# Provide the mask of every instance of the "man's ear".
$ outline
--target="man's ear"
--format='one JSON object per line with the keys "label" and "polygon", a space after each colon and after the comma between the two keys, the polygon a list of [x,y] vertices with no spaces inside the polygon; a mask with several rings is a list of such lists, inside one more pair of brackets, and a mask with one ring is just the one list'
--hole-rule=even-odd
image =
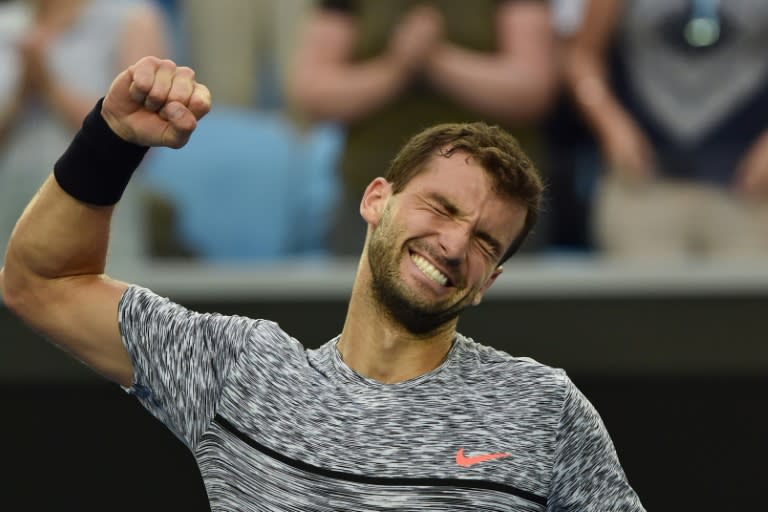
{"label": "man's ear", "polygon": [[391,184],[385,179],[381,177],[377,177],[369,184],[363,194],[360,206],[360,213],[363,218],[369,225],[376,226],[379,222],[383,213],[386,203],[391,194]]}
{"label": "man's ear", "polygon": [[472,303],[475,307],[481,303],[482,299],[487,291],[503,271],[503,267],[500,266],[495,269],[475,296]]}

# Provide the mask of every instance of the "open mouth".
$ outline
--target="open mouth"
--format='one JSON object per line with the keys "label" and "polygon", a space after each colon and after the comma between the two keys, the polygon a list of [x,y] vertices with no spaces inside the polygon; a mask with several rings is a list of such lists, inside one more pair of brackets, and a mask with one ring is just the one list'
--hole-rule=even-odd
{"label": "open mouth", "polygon": [[427,260],[418,254],[414,253],[410,253],[410,257],[418,269],[426,276],[441,286],[451,286],[451,280],[444,274]]}

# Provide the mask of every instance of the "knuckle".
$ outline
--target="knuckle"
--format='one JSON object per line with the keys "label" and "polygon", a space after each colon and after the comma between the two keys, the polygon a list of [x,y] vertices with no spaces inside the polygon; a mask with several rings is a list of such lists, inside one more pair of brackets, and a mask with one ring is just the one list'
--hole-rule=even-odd
{"label": "knuckle", "polygon": [[209,98],[204,92],[200,91],[196,91],[193,95],[191,99],[191,103],[198,107],[203,107],[209,103],[208,98]]}
{"label": "knuckle", "polygon": [[194,112],[196,116],[201,117],[207,114],[210,110],[210,102],[204,101],[200,98],[193,98],[190,103],[190,109]]}
{"label": "knuckle", "polygon": [[175,70],[176,66],[175,62],[169,59],[162,59],[159,64],[162,69],[167,70]]}
{"label": "knuckle", "polygon": [[157,67],[160,63],[160,59],[154,56],[149,55],[149,56],[142,57],[137,63],[137,65],[144,65],[142,64],[151,65]]}
{"label": "knuckle", "polygon": [[196,75],[194,70],[191,68],[186,66],[176,67],[176,75],[185,78],[194,79]]}
{"label": "knuckle", "polygon": [[208,99],[210,99],[211,95],[209,88],[203,84],[202,84],[197,83],[197,87],[199,91],[202,96]]}
{"label": "knuckle", "polygon": [[140,90],[144,93],[148,92],[152,86],[152,77],[142,74],[135,74],[133,80],[133,84],[135,84],[136,88]]}

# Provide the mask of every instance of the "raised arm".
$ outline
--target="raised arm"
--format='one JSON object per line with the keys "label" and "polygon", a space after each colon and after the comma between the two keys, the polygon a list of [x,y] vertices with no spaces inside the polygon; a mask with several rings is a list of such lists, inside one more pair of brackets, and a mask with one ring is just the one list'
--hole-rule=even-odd
{"label": "raised arm", "polygon": [[291,101],[299,111],[316,120],[352,121],[362,117],[393,99],[422,67],[427,55],[440,36],[442,25],[440,14],[433,8],[419,5],[405,14],[403,19],[392,33],[388,47],[382,54],[364,61],[356,62],[352,59],[358,35],[357,20],[353,14],[327,8],[318,8],[310,17],[301,35],[292,69],[288,79],[287,90]]}
{"label": "raised arm", "polygon": [[489,116],[507,122],[522,122],[540,119],[552,105],[557,87],[558,79],[554,32],[552,26],[550,9],[546,2],[534,0],[500,2],[496,15],[497,52],[483,53],[469,50],[446,41],[440,44],[431,56],[427,66],[427,75],[435,87],[450,95],[461,103]]}
{"label": "raised arm", "polygon": [[141,157],[141,146],[165,146],[178,148],[186,143],[200,118],[210,109],[210,94],[206,87],[195,82],[192,69],[177,66],[171,61],[146,57],[124,71],[113,82],[100,110],[93,112],[68,151],[69,157],[66,163],[58,162],[55,174],[48,179],[22,215],[10,240],[4,267],[0,272],[0,288],[6,305],[30,326],[106,377],[126,386],[132,384],[132,367],[120,336],[117,317],[118,304],[127,285],[104,274],[113,205],[123,190],[114,183],[126,182],[132,171],[114,155],[129,156],[138,163]]}

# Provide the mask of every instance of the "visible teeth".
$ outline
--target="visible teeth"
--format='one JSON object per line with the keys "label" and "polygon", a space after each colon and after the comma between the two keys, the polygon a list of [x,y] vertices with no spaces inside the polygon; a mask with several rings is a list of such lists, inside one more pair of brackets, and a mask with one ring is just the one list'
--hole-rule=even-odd
{"label": "visible teeth", "polygon": [[411,258],[418,268],[427,276],[439,284],[445,286],[449,279],[424,258],[416,254],[412,254]]}

